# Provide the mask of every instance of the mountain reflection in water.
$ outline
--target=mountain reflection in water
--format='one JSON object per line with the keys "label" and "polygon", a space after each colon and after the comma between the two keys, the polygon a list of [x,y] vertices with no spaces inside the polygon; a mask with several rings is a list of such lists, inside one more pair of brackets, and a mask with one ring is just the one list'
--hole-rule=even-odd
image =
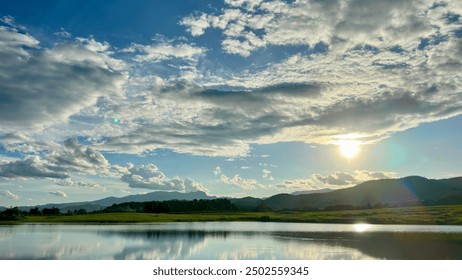
{"label": "mountain reflection in water", "polygon": [[220,259],[437,259],[462,259],[462,227],[456,226],[372,226],[336,225],[242,222],[219,222],[209,223],[198,223],[135,224],[127,225],[32,225],[0,226],[0,259]]}

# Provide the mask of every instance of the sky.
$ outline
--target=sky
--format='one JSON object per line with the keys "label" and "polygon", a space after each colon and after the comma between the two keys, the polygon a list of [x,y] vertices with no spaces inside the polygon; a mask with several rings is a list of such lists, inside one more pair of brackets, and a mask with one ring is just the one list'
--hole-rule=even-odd
{"label": "sky", "polygon": [[267,197],[275,194],[327,188],[340,189],[371,180],[417,175],[435,179],[461,176],[462,152],[462,1],[406,0],[369,1],[365,0],[237,0],[79,1],[61,0],[27,1],[0,1],[0,205],[11,206],[89,201],[111,196],[118,197],[155,191],[205,191],[208,195],[234,197]]}

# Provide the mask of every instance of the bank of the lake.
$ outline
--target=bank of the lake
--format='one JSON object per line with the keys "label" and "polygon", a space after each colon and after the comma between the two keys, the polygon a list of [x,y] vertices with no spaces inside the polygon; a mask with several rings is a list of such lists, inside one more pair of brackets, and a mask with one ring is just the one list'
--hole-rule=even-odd
{"label": "bank of the lake", "polygon": [[182,259],[223,260],[231,259],[240,260],[256,259],[261,260],[322,260],[326,259],[337,260],[353,259],[358,260],[380,259],[401,260],[405,259],[418,260],[457,260],[462,258],[462,226],[452,225],[390,225],[310,223],[260,222],[234,222],[221,221],[215,222],[128,223],[124,224],[24,224],[0,226],[0,260],[33,260],[37,259],[54,260],[78,259],[95,260],[155,260],[178,260]]}
{"label": "bank of the lake", "polygon": [[102,213],[79,215],[41,216],[24,216],[15,221],[0,221],[0,224],[25,223],[137,223],[170,222],[213,221],[250,221],[316,223],[342,223],[347,224],[360,223],[383,224],[403,224],[442,225],[462,225],[462,205],[452,205],[448,206],[426,206],[395,208],[367,209],[363,210],[324,211],[302,212],[232,212],[210,213],[172,214],[167,214],[161,213],[157,214],[128,212],[120,213]]}

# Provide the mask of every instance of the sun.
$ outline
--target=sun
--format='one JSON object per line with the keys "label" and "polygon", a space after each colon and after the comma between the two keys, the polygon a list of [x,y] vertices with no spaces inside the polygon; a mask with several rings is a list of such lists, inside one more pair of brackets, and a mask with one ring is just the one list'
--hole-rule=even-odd
{"label": "sun", "polygon": [[352,159],[358,155],[360,151],[360,143],[359,141],[351,140],[342,140],[338,142],[339,148],[339,150],[342,155],[343,156],[348,159]]}

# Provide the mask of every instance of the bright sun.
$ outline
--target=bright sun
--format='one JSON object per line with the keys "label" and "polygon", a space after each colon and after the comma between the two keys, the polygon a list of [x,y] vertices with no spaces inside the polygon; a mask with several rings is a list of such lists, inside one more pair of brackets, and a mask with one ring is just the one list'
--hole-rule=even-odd
{"label": "bright sun", "polygon": [[351,159],[357,156],[360,151],[360,145],[359,141],[351,140],[342,140],[338,142],[339,148],[341,154],[348,159]]}

